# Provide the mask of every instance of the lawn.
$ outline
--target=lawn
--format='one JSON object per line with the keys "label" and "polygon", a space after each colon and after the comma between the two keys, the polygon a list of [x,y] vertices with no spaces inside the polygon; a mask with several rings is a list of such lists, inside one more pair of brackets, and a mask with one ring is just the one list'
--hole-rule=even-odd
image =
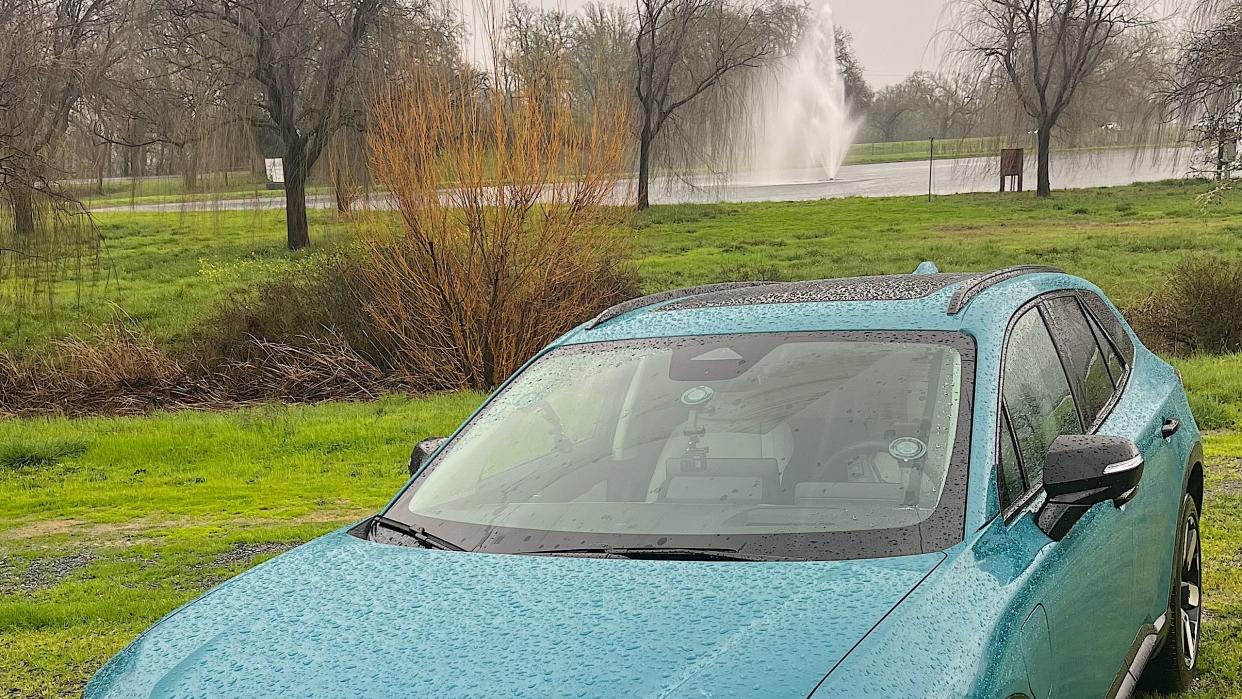
{"label": "lawn", "polygon": [[[446,434],[482,399],[478,394],[458,394],[419,399],[391,397],[369,404],[250,408],[221,414],[182,413],[133,418],[10,420],[0,426],[0,556],[0,696],[51,697],[74,694],[101,663],[158,618],[217,583],[288,548],[357,519],[383,505],[405,479],[404,464],[412,444],[428,436]],[[1218,431],[1207,437],[1207,503],[1203,526],[1208,617],[1196,697],[1242,696],[1242,432]],[[1198,401],[1205,390],[1221,401],[1238,390],[1242,356],[1185,362],[1181,367]],[[1219,389],[1221,378],[1232,387]]]}
{"label": "lawn", "polygon": [[[404,463],[412,445],[425,436],[446,433],[482,399],[475,393],[415,399],[392,397],[372,403],[303,407],[273,406],[220,413],[156,414],[148,417],[0,421],[0,610],[0,696],[32,697],[73,695],[100,663],[163,614],[249,566],[379,508],[404,480]],[[1053,264],[1095,280],[1124,305],[1140,301],[1187,253],[1242,253],[1242,193],[1218,207],[1202,209],[1195,200],[1205,186],[1177,182],[1060,193],[1048,202],[1025,195],[962,195],[936,199],[855,199],[824,202],[656,207],[637,218],[637,256],[644,287],[650,290],[710,281],[757,277],[795,279],[910,270],[922,259],[935,259],[944,270],[982,269],[1029,262]],[[284,248],[282,212],[224,212],[217,214],[99,214],[108,282],[87,286],[76,309],[73,287],[62,285],[58,316],[17,318],[0,302],[0,335],[9,349],[36,350],[57,334],[78,332],[123,310],[159,341],[174,342],[210,313],[213,303],[264,278],[293,273],[338,247],[348,237],[347,225],[328,212],[313,213],[312,250],[291,255]],[[1242,356],[1178,361],[1202,425],[1215,429],[1208,438],[1208,495],[1204,522],[1208,617],[1196,697],[1242,697]]]}
{"label": "lawn", "polygon": [[[52,312],[46,312],[47,304],[19,311],[10,292],[0,294],[0,347],[15,350],[38,350],[52,338],[86,332],[123,312],[159,341],[175,340],[201,321],[216,302],[276,275],[296,273],[299,265],[314,264],[315,257],[335,249],[347,225],[333,212],[318,210],[309,211],[314,249],[292,253],[285,248],[284,211],[251,210],[183,213],[96,213],[95,224],[102,239],[96,264],[85,264],[82,281],[63,279],[55,285]],[[1,293],[12,284],[11,278],[0,282]]]}
{"label": "lawn", "polygon": [[[1115,188],[1058,192],[1050,201],[1030,195],[969,194],[941,197],[931,203],[916,197],[780,203],[658,206],[637,217],[637,255],[643,286],[650,291],[705,282],[753,278],[807,279],[884,272],[907,273],[924,259],[936,260],[944,270],[976,270],[1023,263],[1053,264],[1097,282],[1123,306],[1142,300],[1173,266],[1188,253],[1242,254],[1242,192],[1235,192],[1221,206],[1203,207],[1195,199],[1208,189],[1203,183],[1166,182]],[[100,261],[100,281],[79,286],[68,282],[56,285],[56,313],[18,312],[11,305],[11,294],[0,293],[0,348],[38,350],[52,338],[108,321],[120,308],[159,341],[173,341],[205,318],[219,299],[275,274],[292,272],[339,245],[348,236],[348,223],[330,212],[312,211],[312,250],[291,254],[284,248],[284,211],[258,210],[184,214],[112,212],[95,215],[104,240]]]}

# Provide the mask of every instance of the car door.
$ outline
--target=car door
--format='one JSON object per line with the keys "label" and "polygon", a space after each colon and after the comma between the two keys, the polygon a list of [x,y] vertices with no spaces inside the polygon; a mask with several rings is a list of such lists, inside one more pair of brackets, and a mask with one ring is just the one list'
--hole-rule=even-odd
{"label": "car door", "polygon": [[[1163,423],[1184,413],[1184,400],[1180,384],[1171,375],[1164,379],[1149,376],[1141,377],[1133,397],[1110,406],[1101,420],[1100,431],[1105,434],[1127,437],[1135,443],[1145,459],[1145,472],[1137,495],[1124,507],[1134,542],[1136,562],[1136,611],[1144,615],[1145,622],[1154,622],[1167,611],[1173,550],[1186,466],[1193,440],[1186,431],[1178,431],[1166,439],[1162,433]],[[1082,290],[1077,296],[1106,358],[1106,363],[1115,381],[1117,397],[1121,398],[1131,380],[1136,357],[1135,346],[1119,315],[1096,293]]]}
{"label": "car door", "polygon": [[[1134,602],[1134,554],[1132,537],[1126,530],[1123,511],[1109,505],[1093,507],[1061,542],[1053,541],[1036,528],[1033,514],[1042,498],[1042,474],[1048,448],[1059,434],[1082,434],[1096,426],[1090,405],[1103,392],[1110,401],[1113,385],[1108,372],[1107,388],[1093,383],[1089,389],[1077,368],[1093,366],[1089,358],[1068,357],[1075,338],[1061,336],[1062,314],[1075,307],[1049,305],[1060,295],[1044,298],[1020,312],[1008,331],[1002,367],[1002,399],[1000,476],[1008,528],[1029,547],[1038,549],[1034,562],[1048,619],[1057,670],[1053,697],[1105,697],[1123,666],[1139,629]],[[1058,341],[1054,341],[1052,326],[1058,327]]]}

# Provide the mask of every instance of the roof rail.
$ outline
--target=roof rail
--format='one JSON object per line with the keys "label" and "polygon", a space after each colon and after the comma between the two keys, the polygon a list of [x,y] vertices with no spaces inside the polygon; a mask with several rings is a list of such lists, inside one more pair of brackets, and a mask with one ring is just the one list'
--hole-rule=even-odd
{"label": "roof rail", "polygon": [[734,282],[711,284],[672,290],[635,298],[610,307],[602,312],[586,324],[585,329],[590,330],[606,322],[626,313],[659,303],[705,294],[724,291],[768,285],[776,282]]}
{"label": "roof rail", "polygon": [[965,283],[955,291],[949,302],[947,313],[951,316],[960,313],[974,298],[987,289],[999,283],[1029,274],[1050,273],[1064,274],[1062,270],[1051,266],[1029,265],[1023,265],[1006,268],[987,273]]}

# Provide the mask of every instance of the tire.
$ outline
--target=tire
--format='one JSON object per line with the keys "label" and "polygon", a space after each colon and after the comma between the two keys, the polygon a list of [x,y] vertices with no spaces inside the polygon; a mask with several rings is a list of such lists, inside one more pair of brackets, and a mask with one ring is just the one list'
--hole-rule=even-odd
{"label": "tire", "polygon": [[1198,659],[1202,616],[1202,553],[1199,530],[1199,510],[1193,498],[1187,494],[1183,498],[1178,524],[1175,565],[1167,622],[1170,626],[1163,647],[1151,660],[1145,673],[1145,678],[1152,689],[1162,692],[1177,692],[1185,690],[1191,682]]}

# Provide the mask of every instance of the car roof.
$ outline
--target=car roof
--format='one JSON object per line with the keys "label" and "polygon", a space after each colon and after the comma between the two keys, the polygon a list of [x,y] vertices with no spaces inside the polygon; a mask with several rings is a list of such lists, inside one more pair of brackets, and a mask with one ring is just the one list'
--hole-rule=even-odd
{"label": "car roof", "polygon": [[792,282],[739,282],[686,288],[655,294],[616,305],[563,337],[556,345],[618,340],[714,334],[848,330],[929,331],[961,331],[976,337],[980,326],[1002,325],[1032,297],[1061,288],[1080,288],[1099,292],[1087,282],[1050,267],[1026,266],[971,273],[939,273],[934,264],[924,262],[914,274],[873,276]]}

